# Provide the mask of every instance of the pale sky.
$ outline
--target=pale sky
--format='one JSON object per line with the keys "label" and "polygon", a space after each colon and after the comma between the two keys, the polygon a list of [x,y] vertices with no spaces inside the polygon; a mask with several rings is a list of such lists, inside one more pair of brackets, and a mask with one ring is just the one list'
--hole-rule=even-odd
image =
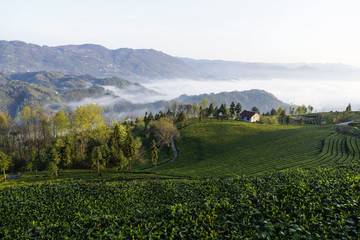
{"label": "pale sky", "polygon": [[55,46],[59,45],[92,43],[99,44],[111,49],[127,47],[137,49],[152,48],[174,56],[202,59],[216,59],[258,62],[272,62],[341,63],[360,66],[360,1],[356,0],[218,0],[127,0],[14,0],[0,0],[0,40],[18,40],[41,45]]}

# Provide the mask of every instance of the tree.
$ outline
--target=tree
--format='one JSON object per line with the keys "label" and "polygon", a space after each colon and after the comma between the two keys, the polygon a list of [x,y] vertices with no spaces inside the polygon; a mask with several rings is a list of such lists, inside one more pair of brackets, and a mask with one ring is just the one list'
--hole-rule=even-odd
{"label": "tree", "polygon": [[52,147],[50,152],[50,156],[52,161],[50,162],[52,162],[56,165],[56,169],[55,174],[57,178],[58,176],[58,167],[61,160],[60,155],[56,146],[57,144],[55,143]]}
{"label": "tree", "polygon": [[55,163],[51,161],[49,164],[47,169],[50,174],[50,175],[52,179],[55,174],[57,177],[58,167]]}
{"label": "tree", "polygon": [[238,117],[239,117],[240,113],[241,113],[242,107],[240,103],[237,103],[236,108],[235,106],[235,111]]}
{"label": "tree", "polygon": [[11,157],[10,157],[3,152],[0,152],[0,170],[3,172],[4,176],[4,181],[6,181],[6,170],[8,170],[12,163]]}
{"label": "tree", "polygon": [[205,109],[207,105],[207,99],[205,98],[201,101],[200,106],[204,109]]}
{"label": "tree", "polygon": [[59,110],[55,115],[53,119],[53,126],[54,136],[56,137],[57,135],[62,136],[63,136],[64,131],[69,128],[70,123],[69,119],[66,116],[64,112],[65,111]]}
{"label": "tree", "polygon": [[307,111],[307,109],[305,105],[300,105],[302,106],[298,106],[296,109],[296,114],[298,115],[302,115],[306,113]]}
{"label": "tree", "polygon": [[290,118],[288,114],[286,117],[286,120],[287,126],[290,122]]}
{"label": "tree", "polygon": [[181,125],[181,127],[183,127],[186,120],[186,116],[184,112],[182,111],[181,111],[177,119],[177,120]]}
{"label": "tree", "polygon": [[312,113],[313,109],[313,106],[310,105],[309,104],[307,108],[309,113]]}
{"label": "tree", "polygon": [[157,164],[158,154],[158,150],[156,146],[155,140],[152,141],[151,154],[151,160],[154,167],[156,168]]}
{"label": "tree", "polygon": [[256,113],[260,114],[260,113],[259,109],[255,106],[253,107],[252,107],[251,111],[255,112]]}
{"label": "tree", "polygon": [[72,128],[73,133],[77,139],[77,142],[79,142],[79,146],[73,146],[77,148],[76,154],[77,153],[79,159],[82,160],[85,158],[85,151],[87,147],[88,143],[90,139],[103,142],[104,138],[107,133],[107,127],[104,120],[101,115],[103,112],[102,108],[94,104],[89,104],[87,105],[83,105],[77,108],[74,115],[71,120]]}
{"label": "tree", "polygon": [[133,165],[134,157],[135,159],[137,151],[136,146],[136,144],[132,135],[129,127],[127,127],[126,130],[126,136],[123,148],[123,153],[127,160],[127,169],[130,170],[132,169]]}
{"label": "tree", "polygon": [[124,149],[127,132],[124,126],[117,123],[116,123],[114,127],[109,140],[108,145],[110,149],[110,153],[111,157],[110,164],[117,169],[118,168],[123,169],[121,168],[125,167],[128,163],[123,151]]}
{"label": "tree", "polygon": [[154,128],[154,135],[160,148],[165,147],[166,147],[170,148],[171,144],[171,138],[172,138],[176,139],[180,137],[180,134],[178,130],[174,125],[170,119],[166,118],[161,119],[155,123]]}
{"label": "tree", "polygon": [[235,103],[232,101],[230,105],[230,112],[232,119],[234,117],[235,113]]}
{"label": "tree", "polygon": [[213,116],[215,113],[214,107],[212,102],[211,104],[210,102],[210,106],[209,106],[207,115],[211,117],[213,117]]}
{"label": "tree", "polygon": [[346,112],[345,110],[346,113],[351,112],[351,105],[350,102],[346,108]]}
{"label": "tree", "polygon": [[302,118],[300,118],[299,123],[299,125],[303,126],[304,124],[304,119]]}
{"label": "tree", "polygon": [[171,110],[174,116],[176,115],[177,109],[179,104],[178,101],[174,101],[171,106]]}
{"label": "tree", "polygon": [[98,174],[100,174],[100,171],[104,166],[103,158],[101,153],[101,149],[98,145],[97,147],[94,147],[91,154],[92,164],[97,170]]}

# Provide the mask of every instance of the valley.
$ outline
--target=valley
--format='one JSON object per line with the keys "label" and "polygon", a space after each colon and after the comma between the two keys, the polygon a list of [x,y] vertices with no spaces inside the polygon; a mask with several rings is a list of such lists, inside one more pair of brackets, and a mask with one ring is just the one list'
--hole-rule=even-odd
{"label": "valley", "polygon": [[[357,99],[357,68],[339,64],[279,64],[236,62],[216,60],[198,60],[174,57],[155,50],[109,49],[93,44],[47,47],[16,41],[0,41],[0,161],[0,165],[3,177],[0,186],[1,225],[0,238],[11,239],[277,239],[360,239],[359,209],[360,115]],[[336,81],[340,76],[344,82]],[[337,92],[347,92],[346,96]]]}

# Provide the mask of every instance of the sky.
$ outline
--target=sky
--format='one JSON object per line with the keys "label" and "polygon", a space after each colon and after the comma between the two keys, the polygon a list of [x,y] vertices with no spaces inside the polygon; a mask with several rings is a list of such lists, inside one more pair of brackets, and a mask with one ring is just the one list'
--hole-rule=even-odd
{"label": "sky", "polygon": [[0,0],[0,40],[19,40],[31,43],[50,46],[91,43],[99,44],[111,49],[127,47],[137,49],[155,49],[174,56],[202,59],[215,59],[256,62],[299,63],[341,63],[360,66],[360,1],[352,0],[235,0],[150,0],[27,0]]}

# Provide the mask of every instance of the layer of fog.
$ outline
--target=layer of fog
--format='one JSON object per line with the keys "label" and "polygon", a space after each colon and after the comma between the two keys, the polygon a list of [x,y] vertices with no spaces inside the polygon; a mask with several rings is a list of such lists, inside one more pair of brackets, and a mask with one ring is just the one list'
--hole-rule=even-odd
{"label": "layer of fog", "polygon": [[145,88],[141,86],[131,86],[124,88],[119,88],[115,86],[102,86],[104,89],[114,95],[133,103],[137,104],[154,102],[165,97],[165,95],[160,92],[158,92],[154,90],[150,90]]}
{"label": "layer of fog", "polygon": [[204,93],[217,93],[225,91],[240,91],[254,89],[261,89],[271,93],[284,102],[299,105],[312,105],[316,111],[343,111],[350,102],[353,110],[360,110],[360,100],[359,95],[360,81],[348,80],[291,80],[283,79],[261,80],[238,80],[216,81],[201,81],[186,79],[167,79],[165,80],[158,80],[142,84],[146,87],[165,94],[165,96],[155,97],[152,99],[159,100],[161,99],[168,100],[178,97],[182,94],[192,95],[196,95]]}

